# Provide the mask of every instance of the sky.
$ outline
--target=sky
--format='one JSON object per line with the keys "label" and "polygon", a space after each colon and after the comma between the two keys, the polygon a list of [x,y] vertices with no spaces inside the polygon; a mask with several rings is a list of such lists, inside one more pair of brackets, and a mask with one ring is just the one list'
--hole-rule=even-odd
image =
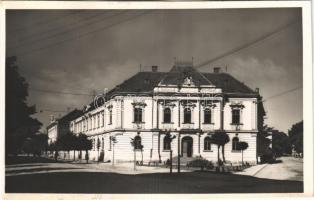
{"label": "sky", "polygon": [[[265,101],[264,106],[267,113],[265,124],[285,132],[294,124],[303,119],[302,66],[302,17],[301,9],[295,8],[266,8],[252,9],[213,9],[191,10],[59,10],[7,10],[6,17],[6,56],[16,56],[21,75],[25,77],[29,85],[28,105],[35,104],[38,112],[33,116],[37,118],[44,124],[42,130],[48,125],[51,115],[58,117],[70,109],[81,108],[92,100],[91,94],[103,92],[105,88],[110,89],[141,70],[148,71],[153,64],[159,66],[159,71],[169,71],[174,63],[174,57],[178,60],[193,60],[195,65],[204,62],[249,43],[251,45],[203,66],[197,69],[203,72],[212,72],[214,67],[221,67],[223,71],[230,74],[253,89],[260,88],[260,93]],[[251,42],[269,34],[271,35],[256,43]]]}

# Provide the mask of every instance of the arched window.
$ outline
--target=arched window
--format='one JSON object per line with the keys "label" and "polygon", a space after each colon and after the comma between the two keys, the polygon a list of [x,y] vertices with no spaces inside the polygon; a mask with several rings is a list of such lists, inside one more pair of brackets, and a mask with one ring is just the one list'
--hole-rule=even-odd
{"label": "arched window", "polygon": [[139,123],[142,122],[142,108],[134,108],[134,121],[135,123]]}
{"label": "arched window", "polygon": [[163,149],[166,150],[170,150],[171,149],[171,145],[169,140],[167,140],[167,137],[164,137],[163,144]]}
{"label": "arched window", "polygon": [[204,111],[204,124],[210,124],[212,120],[211,117],[212,119],[211,113],[211,109],[210,108],[206,108]]}
{"label": "arched window", "polygon": [[184,123],[191,123],[191,109],[189,108],[185,108],[184,111]]}
{"label": "arched window", "polygon": [[238,109],[233,109],[232,112],[232,124],[240,124],[240,110]]}
{"label": "arched window", "polygon": [[210,137],[208,136],[204,138],[204,150],[207,151],[211,150],[211,146]]}
{"label": "arched window", "polygon": [[135,136],[134,141],[134,148],[135,150],[139,150],[142,149],[141,141],[141,137],[139,136]]}
{"label": "arched window", "polygon": [[239,140],[239,138],[238,137],[234,137],[232,140],[232,150],[239,150],[239,144],[238,146]]}
{"label": "arched window", "polygon": [[171,123],[171,109],[169,108],[165,108],[164,111],[164,123]]}

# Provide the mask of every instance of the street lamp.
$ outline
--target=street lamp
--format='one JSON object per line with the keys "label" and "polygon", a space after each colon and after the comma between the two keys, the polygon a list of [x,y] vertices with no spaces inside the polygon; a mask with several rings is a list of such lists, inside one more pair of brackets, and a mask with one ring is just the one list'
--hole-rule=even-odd
{"label": "street lamp", "polygon": [[110,139],[112,142],[112,147],[113,147],[112,151],[113,149],[112,154],[113,152],[112,159],[112,166],[114,166],[114,161],[115,163],[114,158],[115,160],[114,155],[114,151],[115,143],[117,143],[116,137],[115,136],[111,136]]}

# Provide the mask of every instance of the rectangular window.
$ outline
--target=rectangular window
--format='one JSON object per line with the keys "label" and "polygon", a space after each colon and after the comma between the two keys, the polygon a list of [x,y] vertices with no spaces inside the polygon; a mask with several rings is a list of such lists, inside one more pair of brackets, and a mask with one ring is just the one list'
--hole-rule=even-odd
{"label": "rectangular window", "polygon": [[211,114],[211,110],[208,108],[204,110],[204,124],[210,124],[212,120],[211,117],[212,119]]}
{"label": "rectangular window", "polygon": [[233,109],[232,112],[232,124],[240,124],[240,110],[238,109]]}
{"label": "rectangular window", "polygon": [[102,127],[104,127],[105,120],[104,115],[104,111],[102,111],[102,121],[101,119],[102,123]]}
{"label": "rectangular window", "polygon": [[164,123],[171,123],[171,109],[169,108],[165,108],[164,111]]}
{"label": "rectangular window", "polygon": [[110,110],[109,113],[109,123],[111,126],[112,122],[112,110]]}
{"label": "rectangular window", "polygon": [[134,122],[137,123],[141,123],[142,121],[142,108],[134,108]]}
{"label": "rectangular window", "polygon": [[94,123],[93,125],[94,127],[95,130],[97,126],[96,122],[97,123],[96,119],[96,115],[94,115],[93,117]]}
{"label": "rectangular window", "polygon": [[97,117],[97,128],[101,127],[100,126],[100,114],[98,112]]}
{"label": "rectangular window", "polygon": [[192,118],[191,114],[192,116],[191,109],[189,108],[185,108],[184,111],[184,123],[191,123],[191,116]]}

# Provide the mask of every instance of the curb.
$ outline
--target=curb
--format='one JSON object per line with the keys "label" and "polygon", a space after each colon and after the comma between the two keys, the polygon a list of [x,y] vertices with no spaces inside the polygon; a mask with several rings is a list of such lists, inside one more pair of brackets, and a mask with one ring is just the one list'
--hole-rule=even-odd
{"label": "curb", "polygon": [[267,166],[269,165],[267,164],[264,165],[264,166],[259,169],[254,173],[251,175],[254,176],[257,174],[263,169]]}

